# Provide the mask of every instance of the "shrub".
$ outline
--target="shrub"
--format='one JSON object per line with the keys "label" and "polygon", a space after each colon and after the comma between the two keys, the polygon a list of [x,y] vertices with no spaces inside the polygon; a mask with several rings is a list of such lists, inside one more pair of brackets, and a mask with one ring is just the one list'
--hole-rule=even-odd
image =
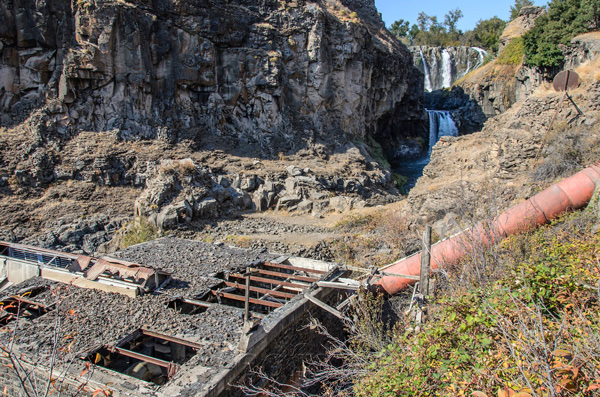
{"label": "shrub", "polygon": [[599,7],[598,0],[552,0],[549,4],[547,14],[537,18],[534,27],[523,35],[524,45],[527,64],[544,68],[561,67],[565,58],[558,46],[562,44],[568,44],[572,38],[578,35],[598,28],[598,22]]}
{"label": "shrub", "polygon": [[499,54],[497,58],[497,63],[503,65],[520,65],[523,61],[523,57],[525,53],[523,41],[522,37],[517,37],[510,42]]}
{"label": "shrub", "polygon": [[408,181],[407,177],[397,173],[392,173],[392,179],[395,185],[399,190],[402,194],[406,194],[405,190],[404,188]]}
{"label": "shrub", "polygon": [[598,298],[598,254],[600,250],[600,235],[593,233],[593,227],[598,220],[592,209],[568,215],[532,233],[511,237],[498,246],[496,263],[504,269],[497,280],[459,294],[452,294],[441,298],[430,308],[431,320],[424,324],[420,333],[414,333],[410,322],[406,321],[404,331],[382,350],[375,360],[366,365],[370,373],[355,384],[354,393],[359,396],[434,395],[469,395],[477,391],[479,396],[512,395],[521,392],[522,396],[541,395],[591,395],[600,387],[600,320]]}
{"label": "shrub", "polygon": [[123,249],[133,245],[139,244],[148,241],[152,240],[158,237],[158,233],[154,227],[150,223],[146,218],[142,217],[138,217],[132,222],[126,225],[125,226],[126,230],[121,239],[120,248]]}

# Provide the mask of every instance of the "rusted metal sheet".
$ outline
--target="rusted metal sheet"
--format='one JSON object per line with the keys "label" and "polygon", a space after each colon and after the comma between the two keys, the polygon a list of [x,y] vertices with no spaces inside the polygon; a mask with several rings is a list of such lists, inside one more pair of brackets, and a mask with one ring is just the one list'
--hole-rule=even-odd
{"label": "rusted metal sheet", "polygon": [[560,92],[568,91],[570,89],[576,89],[579,85],[579,75],[575,71],[569,70],[565,70],[567,71],[563,71],[556,75],[553,81],[553,87],[555,91]]}
{"label": "rusted metal sheet", "polygon": [[[97,288],[95,283],[106,283],[107,278],[113,284],[122,284],[114,286],[122,290],[124,285],[132,285],[141,292],[156,289],[168,279],[170,274],[164,271],[142,266],[138,264],[111,258],[103,257],[98,259],[83,255],[75,255],[52,250],[0,241],[0,255],[21,263],[31,264],[39,268],[42,277],[71,284],[85,288],[106,289],[104,288]],[[124,291],[127,296],[132,291]],[[88,284],[92,280],[95,284]],[[102,276],[101,280],[97,280]]]}
{"label": "rusted metal sheet", "polygon": [[88,256],[82,255],[81,255],[74,261],[72,261],[72,265],[67,269],[72,272],[83,272],[90,264],[92,260],[92,258]]}
{"label": "rusted metal sheet", "polygon": [[111,276],[120,279],[132,278],[137,282],[145,282],[155,275],[155,271],[154,269],[137,266],[138,267],[129,266],[118,263],[111,263],[104,259],[99,259],[86,273],[85,277],[90,280],[95,280],[105,272],[109,272]]}

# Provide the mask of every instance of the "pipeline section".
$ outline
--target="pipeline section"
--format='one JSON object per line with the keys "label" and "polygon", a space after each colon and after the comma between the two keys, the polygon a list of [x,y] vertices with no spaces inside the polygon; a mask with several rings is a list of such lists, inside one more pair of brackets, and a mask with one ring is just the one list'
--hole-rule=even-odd
{"label": "pipeline section", "polygon": [[[567,211],[580,209],[587,205],[591,199],[597,186],[600,186],[600,161],[587,168],[535,195],[524,202],[509,209],[491,221],[480,223],[453,236],[431,246],[431,269],[436,269],[442,264],[452,264],[458,262],[474,245],[487,247],[511,235],[531,230],[547,223]],[[420,276],[421,254],[420,252],[379,269],[384,272],[405,275]],[[382,291],[394,295],[415,281],[395,276],[384,276],[373,285],[372,289]]]}

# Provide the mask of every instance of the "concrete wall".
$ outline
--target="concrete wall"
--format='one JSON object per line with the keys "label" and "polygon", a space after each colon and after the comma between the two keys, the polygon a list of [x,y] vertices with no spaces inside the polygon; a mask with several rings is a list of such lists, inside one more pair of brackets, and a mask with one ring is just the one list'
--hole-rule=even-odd
{"label": "concrete wall", "polygon": [[29,279],[40,275],[40,271],[39,266],[23,261],[17,259],[4,257],[0,257],[0,278],[6,276],[9,281],[15,284],[17,284]]}

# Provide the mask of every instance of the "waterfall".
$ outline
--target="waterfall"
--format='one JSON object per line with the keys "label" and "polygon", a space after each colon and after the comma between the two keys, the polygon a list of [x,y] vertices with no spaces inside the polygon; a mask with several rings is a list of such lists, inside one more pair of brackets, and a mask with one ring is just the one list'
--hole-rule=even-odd
{"label": "waterfall", "polygon": [[452,86],[452,60],[450,54],[447,49],[444,48],[442,52],[442,69],[443,83],[442,85],[444,88]]}
{"label": "waterfall", "polygon": [[477,68],[483,66],[487,52],[481,48],[460,46],[456,47],[437,47],[415,46],[410,48],[415,66],[422,70],[424,74],[424,91],[430,92],[445,88],[451,87],[456,81]]}
{"label": "waterfall", "polygon": [[449,111],[439,110],[427,110],[429,117],[430,124],[429,133],[429,148],[426,155],[416,159],[408,159],[394,165],[394,171],[408,178],[408,181],[405,186],[405,190],[410,190],[415,184],[418,178],[422,176],[424,167],[429,163],[432,149],[441,136],[458,136],[458,130],[453,120]]}
{"label": "waterfall", "polygon": [[476,69],[483,65],[485,58],[488,54],[487,51],[477,47],[470,47],[474,50],[477,51],[479,55],[479,59],[477,64],[476,64],[474,69]]}
{"label": "waterfall", "polygon": [[419,48],[420,55],[423,65],[424,75],[425,79],[424,82],[425,86],[425,90],[428,92],[432,92],[432,87],[431,76],[430,74],[428,65],[421,50]]}
{"label": "waterfall", "polygon": [[451,116],[450,112],[445,110],[427,110],[429,117],[430,126],[429,131],[429,155],[433,147],[442,136],[458,136],[458,130],[454,121]]}

